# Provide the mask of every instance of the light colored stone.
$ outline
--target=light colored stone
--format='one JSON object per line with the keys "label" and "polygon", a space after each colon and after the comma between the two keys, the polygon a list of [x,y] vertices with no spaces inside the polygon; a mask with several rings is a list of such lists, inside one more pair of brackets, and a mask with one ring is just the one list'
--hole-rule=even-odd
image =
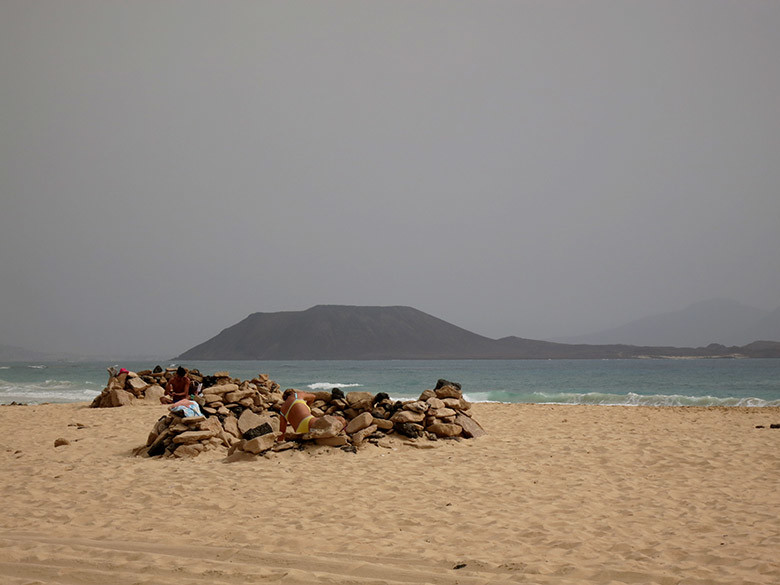
{"label": "light colored stone", "polygon": [[380,430],[386,431],[391,430],[394,426],[393,421],[386,419],[377,418],[373,418],[373,424],[377,425]]}
{"label": "light colored stone", "polygon": [[219,403],[219,406],[223,404],[221,395],[213,393],[207,391],[212,389],[210,387],[205,393],[204,391],[203,397],[206,403],[210,405],[214,405],[215,403]]}
{"label": "light colored stone", "polygon": [[227,393],[239,391],[238,385],[233,383],[225,383],[212,386],[204,390],[204,394],[214,394],[218,395],[223,396]]}
{"label": "light colored stone", "polygon": [[252,397],[255,393],[254,391],[248,389],[244,390],[240,390],[224,393],[224,401],[227,403],[239,403],[242,399]]}
{"label": "light colored stone", "polygon": [[240,439],[242,434],[239,429],[238,424],[238,420],[232,413],[225,418],[223,422],[223,427],[226,432],[235,437]]}
{"label": "light colored stone", "polygon": [[437,418],[441,419],[454,416],[457,414],[455,410],[448,408],[441,408],[434,411],[432,415]]}
{"label": "light colored stone", "polygon": [[108,392],[107,399],[102,402],[107,402],[107,406],[112,407],[118,407],[132,405],[134,398],[133,394],[127,391],[120,389],[113,389]]}
{"label": "light colored stone", "polygon": [[373,417],[370,412],[364,412],[353,419],[349,422],[345,430],[347,434],[352,434],[365,428],[369,426],[373,423]]}
{"label": "light colored stone", "polygon": [[160,399],[164,394],[165,392],[163,387],[157,384],[153,384],[146,388],[144,392],[144,399],[149,403],[156,405],[160,404]]}
{"label": "light colored stone", "polygon": [[258,454],[270,449],[275,445],[275,434],[270,433],[259,436],[247,441],[243,445],[243,450],[252,453]]}
{"label": "light colored stone", "polygon": [[238,420],[238,428],[242,435],[251,429],[255,428],[265,423],[269,424],[274,432],[279,432],[279,419],[276,417],[269,414],[259,415],[248,409],[241,414]]}
{"label": "light colored stone", "polygon": [[173,442],[179,444],[189,444],[204,441],[214,437],[213,431],[208,430],[206,431],[187,431],[177,435],[173,438]]}
{"label": "light colored stone", "polygon": [[348,406],[357,410],[370,410],[374,396],[369,392],[359,392],[348,392],[345,396]]}
{"label": "light colored stone", "polygon": [[403,409],[419,413],[423,413],[427,412],[430,406],[427,402],[421,401],[412,401],[414,402],[409,402],[403,405]]}
{"label": "light colored stone", "polygon": [[191,426],[206,420],[205,416],[199,415],[201,416],[184,417],[180,419],[182,423]]}
{"label": "light colored stone", "polygon": [[145,382],[139,377],[131,377],[129,375],[125,383],[125,388],[138,397],[142,395],[144,390],[150,385]]}
{"label": "light colored stone", "polygon": [[439,437],[455,437],[460,436],[462,429],[461,425],[436,422],[425,429]]}
{"label": "light colored stone", "polygon": [[179,457],[195,457],[199,455],[203,449],[202,445],[196,444],[181,444],[174,452],[174,456]]}
{"label": "light colored stone", "polygon": [[432,389],[427,389],[420,394],[419,400],[423,401],[427,401],[428,399],[432,397],[436,397],[436,392]]}
{"label": "light colored stone", "polygon": [[355,446],[359,446],[364,442],[366,438],[372,434],[377,430],[377,426],[373,424],[351,435],[352,442]]}
{"label": "light colored stone", "polygon": [[425,401],[430,405],[430,408],[437,409],[445,408],[446,406],[444,401],[434,396],[432,396]]}
{"label": "light colored stone", "polygon": [[456,387],[451,385],[447,385],[442,387],[435,391],[435,396],[441,399],[448,398],[462,398],[462,391]]}
{"label": "light colored stone", "polygon": [[408,423],[406,422],[417,423],[421,422],[425,419],[425,415],[423,413],[415,412],[408,410],[400,410],[392,416],[390,420],[395,423]]}
{"label": "light colored stone", "polygon": [[346,435],[336,435],[338,436],[323,438],[318,438],[314,440],[317,445],[337,447],[345,445],[349,442]]}
{"label": "light colored stone", "polygon": [[303,436],[309,439],[334,437],[340,434],[343,429],[343,422],[334,416],[327,415],[313,421],[310,425],[309,433]]}

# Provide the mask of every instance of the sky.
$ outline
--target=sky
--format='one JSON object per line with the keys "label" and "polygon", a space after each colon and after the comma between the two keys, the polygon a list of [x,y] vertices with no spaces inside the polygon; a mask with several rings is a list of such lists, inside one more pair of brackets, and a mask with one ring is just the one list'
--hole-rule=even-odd
{"label": "sky", "polygon": [[598,331],[711,298],[726,298],[769,311],[780,305],[780,2],[759,0],[421,1],[57,1],[1,0],[0,19],[0,343],[43,351],[136,355],[177,355],[255,312],[298,311],[318,304],[408,305],[485,336],[546,339]]}

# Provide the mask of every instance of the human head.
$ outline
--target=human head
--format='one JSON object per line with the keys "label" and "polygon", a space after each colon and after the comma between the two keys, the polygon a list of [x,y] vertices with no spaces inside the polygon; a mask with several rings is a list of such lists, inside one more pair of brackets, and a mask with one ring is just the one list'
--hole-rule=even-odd
{"label": "human head", "polygon": [[177,376],[182,377],[183,377],[186,375],[186,371],[184,367],[180,366],[179,365],[176,372]]}
{"label": "human head", "polygon": [[296,392],[294,389],[288,389],[284,391],[283,396],[283,400],[286,400]]}

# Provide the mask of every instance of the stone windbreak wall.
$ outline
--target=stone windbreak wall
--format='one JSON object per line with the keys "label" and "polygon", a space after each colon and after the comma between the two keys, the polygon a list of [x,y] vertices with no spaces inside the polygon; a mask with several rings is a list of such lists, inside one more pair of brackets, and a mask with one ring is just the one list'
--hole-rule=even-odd
{"label": "stone windbreak wall", "polygon": [[[187,417],[173,411],[160,418],[151,430],[146,445],[135,450],[137,455],[176,457],[192,457],[209,450],[224,450],[227,457],[235,459],[316,444],[351,450],[367,445],[389,446],[396,440],[416,446],[439,440],[450,439],[460,440],[481,436],[485,431],[470,415],[471,404],[463,398],[460,384],[440,379],[434,388],[423,391],[417,400],[394,401],[385,393],[354,392],[344,393],[336,387],[330,391],[313,392],[312,414],[323,419],[323,423],[306,435],[296,435],[289,432],[279,441],[279,407],[283,401],[281,387],[263,373],[250,380],[233,379],[224,371],[206,377],[196,370],[187,373],[195,384],[201,386],[201,394],[194,397],[204,415]],[[107,387],[93,402],[92,407],[122,406],[145,402],[158,404],[165,385],[175,371],[158,368],[136,373],[111,371]],[[346,428],[340,418],[347,421]]]}

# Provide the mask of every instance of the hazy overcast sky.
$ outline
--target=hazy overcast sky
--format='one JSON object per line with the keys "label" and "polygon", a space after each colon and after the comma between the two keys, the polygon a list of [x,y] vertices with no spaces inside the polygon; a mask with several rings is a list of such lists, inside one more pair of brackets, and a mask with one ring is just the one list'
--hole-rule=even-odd
{"label": "hazy overcast sky", "polygon": [[587,333],[718,296],[773,310],[780,302],[780,2],[763,0],[415,1],[1,1],[0,10],[0,343],[52,351],[176,355],[256,311],[302,310],[316,304],[409,305],[484,335],[541,338]]}

